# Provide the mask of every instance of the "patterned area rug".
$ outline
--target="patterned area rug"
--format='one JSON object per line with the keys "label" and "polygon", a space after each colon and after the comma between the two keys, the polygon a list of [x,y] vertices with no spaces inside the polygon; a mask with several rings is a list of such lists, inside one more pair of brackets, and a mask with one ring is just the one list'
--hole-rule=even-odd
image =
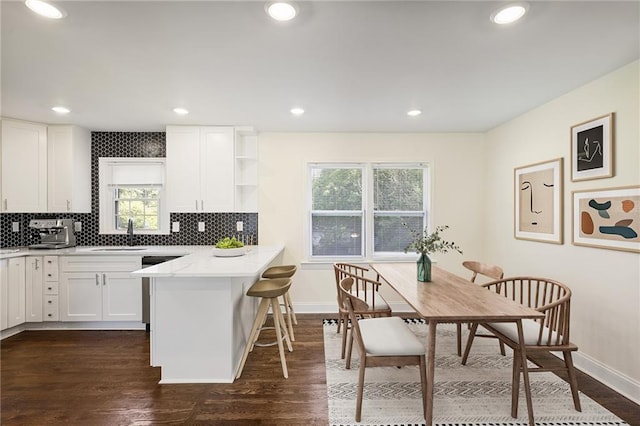
{"label": "patterned area rug", "polygon": [[[434,404],[434,424],[444,426],[480,426],[497,425],[504,426],[527,425],[527,413],[523,387],[521,391],[517,419],[510,417],[512,354],[507,347],[507,356],[501,356],[496,339],[476,338],[466,366],[462,366],[455,347],[456,336],[454,324],[441,324],[437,326]],[[357,386],[358,352],[355,346],[351,369],[346,371],[344,360],[340,359],[341,341],[342,334],[336,334],[337,324],[335,320],[324,320],[325,357],[328,393],[329,424],[333,426],[363,425],[408,426],[425,424],[422,412],[421,392],[417,366],[403,367],[374,367],[366,369],[362,419],[360,423],[355,423],[355,406]],[[574,411],[569,385],[552,373],[535,373],[530,376],[535,420],[538,425],[627,425],[622,420],[580,392],[582,412]],[[426,342],[427,326],[420,320],[405,320],[414,333]]]}

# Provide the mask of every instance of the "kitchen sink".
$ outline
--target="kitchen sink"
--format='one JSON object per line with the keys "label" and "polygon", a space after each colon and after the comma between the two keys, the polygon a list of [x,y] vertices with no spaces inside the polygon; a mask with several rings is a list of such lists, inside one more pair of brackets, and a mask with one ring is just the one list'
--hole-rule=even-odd
{"label": "kitchen sink", "polygon": [[146,248],[142,247],[111,247],[107,248],[97,248],[90,250],[93,251],[139,251],[146,250]]}

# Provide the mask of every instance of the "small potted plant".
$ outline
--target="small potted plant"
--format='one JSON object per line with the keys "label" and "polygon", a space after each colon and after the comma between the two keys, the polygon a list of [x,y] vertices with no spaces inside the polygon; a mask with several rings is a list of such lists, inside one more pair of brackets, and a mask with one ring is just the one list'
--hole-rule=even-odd
{"label": "small potted plant", "polygon": [[450,227],[446,225],[435,226],[435,231],[429,233],[426,226],[422,232],[416,231],[409,228],[412,238],[410,243],[404,250],[406,254],[409,250],[413,250],[420,255],[417,261],[417,280],[423,282],[431,282],[431,261],[429,254],[437,252],[446,253],[450,250],[458,251],[461,255],[463,253],[457,245],[453,242],[446,241],[442,239],[440,233]]}

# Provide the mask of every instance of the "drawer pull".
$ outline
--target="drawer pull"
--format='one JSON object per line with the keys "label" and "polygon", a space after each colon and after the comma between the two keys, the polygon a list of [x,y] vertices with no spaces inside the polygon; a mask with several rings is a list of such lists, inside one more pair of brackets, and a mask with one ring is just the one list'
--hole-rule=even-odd
{"label": "drawer pull", "polygon": [[52,301],[50,300],[46,303],[51,304],[52,304]]}
{"label": "drawer pull", "polygon": [[49,312],[48,317],[52,317],[52,314],[50,313]]}

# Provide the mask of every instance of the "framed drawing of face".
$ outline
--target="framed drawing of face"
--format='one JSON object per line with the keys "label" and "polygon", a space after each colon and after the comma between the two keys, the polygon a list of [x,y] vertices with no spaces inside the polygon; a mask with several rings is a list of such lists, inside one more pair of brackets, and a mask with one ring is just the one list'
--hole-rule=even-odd
{"label": "framed drawing of face", "polygon": [[631,186],[605,189],[577,191],[572,191],[573,207],[573,223],[572,236],[574,245],[589,246],[623,251],[640,252],[640,186]]}
{"label": "framed drawing of face", "polygon": [[613,113],[608,114],[571,127],[571,177],[572,181],[579,181],[592,179],[613,177]]}
{"label": "framed drawing of face", "polygon": [[563,244],[563,222],[562,217],[563,187],[562,183],[563,173],[563,158],[521,167],[514,169],[514,207],[515,215],[514,220],[515,238],[520,239],[559,244]]}

